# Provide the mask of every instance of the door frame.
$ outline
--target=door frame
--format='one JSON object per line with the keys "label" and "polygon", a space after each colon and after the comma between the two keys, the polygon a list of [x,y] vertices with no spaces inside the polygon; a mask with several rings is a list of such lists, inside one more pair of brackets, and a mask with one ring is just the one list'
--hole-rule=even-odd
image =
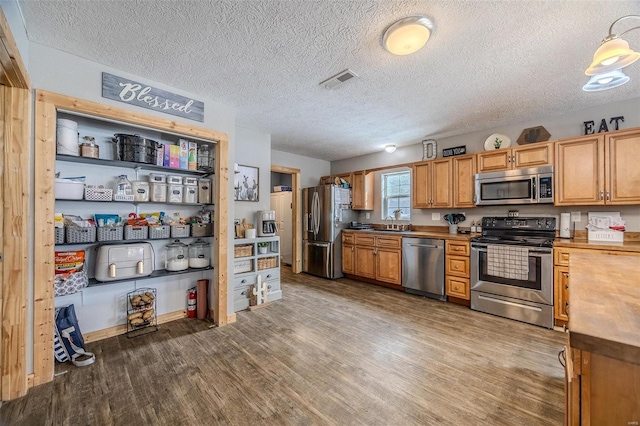
{"label": "door frame", "polygon": [[293,249],[292,268],[292,272],[297,274],[302,271],[301,258],[302,260],[302,239],[301,214],[302,216],[300,198],[300,169],[283,166],[271,165],[271,172],[286,174],[291,175],[292,179],[292,214],[293,218],[292,223],[292,232],[293,240],[292,245]]}
{"label": "door frame", "polygon": [[0,400],[7,401],[26,395],[32,381],[27,372],[29,259],[33,259],[30,251],[31,247],[29,235],[30,219],[31,182],[30,165],[32,160],[31,135],[31,83],[6,17],[0,7],[0,92],[0,114],[1,118],[0,141],[0,201],[2,205],[0,239],[0,252],[2,256],[0,263],[0,326],[2,330],[0,337]]}

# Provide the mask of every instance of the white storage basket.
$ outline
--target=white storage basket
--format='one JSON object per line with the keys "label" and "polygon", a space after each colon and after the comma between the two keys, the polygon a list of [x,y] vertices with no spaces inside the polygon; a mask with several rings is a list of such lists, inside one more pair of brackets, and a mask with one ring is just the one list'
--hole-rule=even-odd
{"label": "white storage basket", "polygon": [[169,238],[170,236],[170,226],[168,225],[162,225],[160,226],[150,226],[149,229],[149,239],[160,239]]}
{"label": "white storage basket", "polygon": [[171,238],[182,238],[189,237],[190,233],[190,226],[188,225],[173,225],[175,226],[171,226]]}
{"label": "white storage basket", "polygon": [[148,238],[148,226],[136,226],[126,225],[124,228],[124,240],[139,240]]}
{"label": "white storage basket", "polygon": [[55,244],[62,244],[64,243],[64,239],[65,229],[63,228],[55,228]]}
{"label": "white storage basket", "polygon": [[81,228],[73,227],[66,227],[66,239],[67,243],[81,243],[96,242],[96,227],[90,227]]}
{"label": "white storage basket", "polygon": [[97,241],[101,242],[108,241],[119,241],[123,239],[123,226],[118,226],[114,227],[97,227]]}
{"label": "white storage basket", "polygon": [[85,189],[85,200],[92,201],[112,201],[113,197],[113,190],[105,188],[98,188],[90,186],[86,186]]}

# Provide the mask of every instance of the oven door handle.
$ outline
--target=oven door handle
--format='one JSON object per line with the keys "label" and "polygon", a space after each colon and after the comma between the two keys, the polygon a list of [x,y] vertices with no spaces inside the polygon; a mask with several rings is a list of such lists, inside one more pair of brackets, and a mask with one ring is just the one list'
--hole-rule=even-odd
{"label": "oven door handle", "polygon": [[[537,254],[544,255],[548,255],[552,254],[552,249],[529,248],[529,254],[532,254],[536,257],[542,257],[540,256],[535,256]],[[473,243],[471,246],[472,251],[474,250],[480,252],[487,252],[487,244],[477,243]]]}

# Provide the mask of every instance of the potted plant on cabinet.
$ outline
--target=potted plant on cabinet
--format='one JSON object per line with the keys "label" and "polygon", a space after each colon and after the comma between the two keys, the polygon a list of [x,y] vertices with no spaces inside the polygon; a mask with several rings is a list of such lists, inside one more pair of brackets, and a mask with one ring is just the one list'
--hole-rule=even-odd
{"label": "potted plant on cabinet", "polygon": [[258,244],[257,242],[258,248],[258,253],[261,254],[266,254],[267,252],[267,250],[268,246],[269,248],[270,242],[259,242]]}

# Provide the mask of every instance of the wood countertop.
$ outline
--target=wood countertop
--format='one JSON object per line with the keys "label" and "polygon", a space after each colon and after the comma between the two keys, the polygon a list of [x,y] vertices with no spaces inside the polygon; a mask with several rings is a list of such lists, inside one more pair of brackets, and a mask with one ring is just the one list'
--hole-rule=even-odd
{"label": "wood countertop", "polygon": [[570,317],[569,325],[570,333],[570,343],[572,347],[631,363],[640,364],[640,257],[632,256],[614,256],[586,253],[572,253],[569,262],[569,269],[571,289],[569,295]]}
{"label": "wood countertop", "polygon": [[405,237],[430,238],[461,241],[469,241],[472,237],[482,235],[477,233],[471,234],[451,234],[447,232],[431,231],[388,231],[373,229],[343,229],[343,232],[370,233],[378,235],[395,235]]}
{"label": "wood countertop", "polygon": [[557,238],[554,241],[554,248],[564,247],[568,248],[581,249],[604,250],[613,251],[640,252],[640,241],[627,241],[619,243],[603,242],[590,242],[586,239],[578,240],[561,239]]}

